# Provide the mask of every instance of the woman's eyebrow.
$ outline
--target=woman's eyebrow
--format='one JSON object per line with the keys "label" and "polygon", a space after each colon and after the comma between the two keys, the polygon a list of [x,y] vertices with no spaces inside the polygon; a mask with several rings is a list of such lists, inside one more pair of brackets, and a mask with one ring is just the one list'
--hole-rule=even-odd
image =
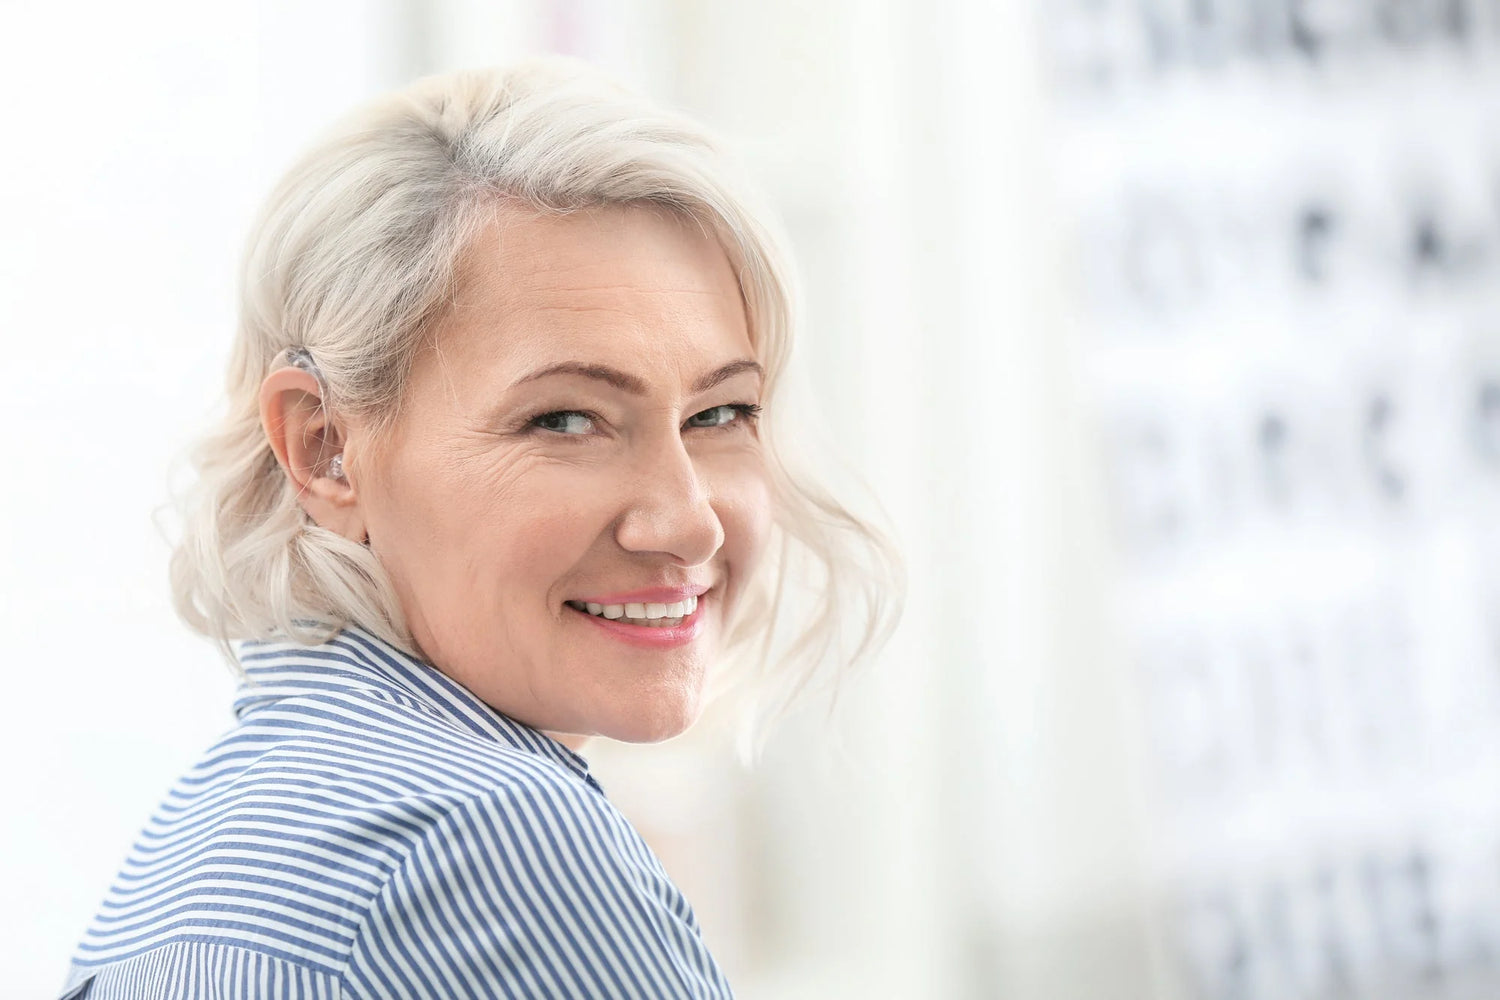
{"label": "woman's eyebrow", "polygon": [[[528,373],[512,384],[512,388],[542,378],[559,374],[578,375],[603,381],[624,392],[638,396],[645,396],[649,392],[647,385],[642,379],[607,365],[572,362],[559,362]],[[750,359],[739,359],[721,366],[698,379],[691,388],[692,395],[705,392],[732,377],[746,371],[752,371],[763,378],[764,370],[760,364]]]}
{"label": "woman's eyebrow", "polygon": [[739,359],[721,366],[697,380],[691,388],[692,395],[702,393],[743,372],[754,372],[763,382],[764,378],[764,368],[753,359]]}

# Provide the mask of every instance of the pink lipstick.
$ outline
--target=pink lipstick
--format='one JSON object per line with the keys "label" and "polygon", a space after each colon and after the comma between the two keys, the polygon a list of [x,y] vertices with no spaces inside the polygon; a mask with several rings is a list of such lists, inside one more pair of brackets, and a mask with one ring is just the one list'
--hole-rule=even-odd
{"label": "pink lipstick", "polygon": [[[658,627],[632,624],[592,614],[568,604],[564,606],[604,632],[608,636],[641,648],[658,649],[674,648],[691,642],[698,637],[703,628],[703,616],[707,598],[699,595],[696,607],[675,626]],[[669,601],[655,599],[657,595],[679,594],[673,590],[637,591],[626,600],[621,600],[626,595],[616,595],[607,602],[598,600],[594,603],[648,603],[639,595],[652,595],[651,603],[673,603],[687,598],[691,593],[671,597]]]}

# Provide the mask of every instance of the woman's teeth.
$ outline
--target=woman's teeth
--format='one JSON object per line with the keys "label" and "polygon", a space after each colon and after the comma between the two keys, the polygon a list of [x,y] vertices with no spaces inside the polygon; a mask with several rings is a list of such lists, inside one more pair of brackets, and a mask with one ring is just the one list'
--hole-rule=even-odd
{"label": "woman's teeth", "polygon": [[605,605],[591,602],[567,601],[570,606],[593,615],[645,627],[673,627],[681,624],[686,617],[692,615],[698,604],[698,597],[694,596],[682,601],[670,604],[652,603],[634,603]]}

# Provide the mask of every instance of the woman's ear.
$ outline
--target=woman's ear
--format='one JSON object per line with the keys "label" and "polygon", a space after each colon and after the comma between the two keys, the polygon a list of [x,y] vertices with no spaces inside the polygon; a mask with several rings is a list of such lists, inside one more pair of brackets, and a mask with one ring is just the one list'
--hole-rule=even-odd
{"label": "woman's ear", "polygon": [[259,399],[262,426],[275,456],[296,491],[299,503],[316,524],[355,541],[364,541],[367,533],[356,491],[346,470],[340,478],[330,474],[329,467],[334,457],[343,454],[347,439],[325,407],[320,383],[312,373],[297,367],[284,367],[269,373],[262,384]]}

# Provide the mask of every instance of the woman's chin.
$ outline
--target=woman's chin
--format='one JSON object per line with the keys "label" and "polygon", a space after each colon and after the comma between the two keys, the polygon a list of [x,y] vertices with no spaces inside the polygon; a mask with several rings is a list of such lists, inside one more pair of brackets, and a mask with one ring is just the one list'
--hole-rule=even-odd
{"label": "woman's chin", "polygon": [[702,698],[696,696],[682,699],[663,699],[640,711],[619,719],[613,720],[607,731],[601,730],[601,735],[620,742],[643,744],[657,743],[674,738],[685,732],[696,722],[702,711]]}

